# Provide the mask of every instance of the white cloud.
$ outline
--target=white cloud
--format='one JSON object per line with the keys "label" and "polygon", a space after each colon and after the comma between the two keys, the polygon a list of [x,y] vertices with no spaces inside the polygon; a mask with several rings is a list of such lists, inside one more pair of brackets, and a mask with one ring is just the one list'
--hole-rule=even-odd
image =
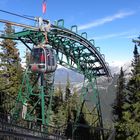
{"label": "white cloud", "polygon": [[98,26],[102,25],[109,22],[114,21],[114,20],[123,18],[127,16],[131,16],[131,15],[135,14],[135,11],[130,11],[128,12],[119,12],[111,16],[104,17],[100,19],[98,19],[90,23],[83,25],[79,26],[78,29],[79,30],[87,29]]}
{"label": "white cloud", "polygon": [[92,40],[94,37],[94,40],[101,40],[108,39],[116,37],[127,38],[129,39],[132,38],[130,39],[135,38],[139,35],[139,32],[135,30],[132,29],[132,30],[122,32],[118,33],[104,34],[106,35],[92,37]]}
{"label": "white cloud", "polygon": [[132,34],[134,35],[130,35],[123,37],[125,38],[132,39],[137,38],[139,34]]}
{"label": "white cloud", "polygon": [[120,68],[121,67],[128,63],[128,61],[123,61],[125,60],[121,61],[117,60],[116,61],[112,61],[108,64],[111,66],[116,67],[116,66]]}
{"label": "white cloud", "polygon": [[122,36],[127,35],[130,33],[128,32],[120,32],[122,33],[117,33],[107,34],[102,36],[92,37],[96,40],[109,39],[109,38],[118,37]]}

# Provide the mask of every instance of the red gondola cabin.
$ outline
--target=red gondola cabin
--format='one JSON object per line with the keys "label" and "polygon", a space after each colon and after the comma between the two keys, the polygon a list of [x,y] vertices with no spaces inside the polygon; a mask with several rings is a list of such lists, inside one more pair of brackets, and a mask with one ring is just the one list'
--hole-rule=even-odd
{"label": "red gondola cabin", "polygon": [[29,66],[32,72],[40,72],[47,73],[54,72],[56,69],[57,68],[56,55],[52,49],[51,48],[41,47],[36,47],[32,49],[30,59],[30,64]]}

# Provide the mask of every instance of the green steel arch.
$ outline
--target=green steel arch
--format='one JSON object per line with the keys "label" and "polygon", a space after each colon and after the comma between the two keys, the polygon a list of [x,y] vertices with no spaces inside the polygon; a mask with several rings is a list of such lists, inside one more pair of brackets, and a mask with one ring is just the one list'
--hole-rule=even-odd
{"label": "green steel arch", "polygon": [[[107,63],[106,63],[104,58],[93,44],[92,40],[88,41],[87,38],[85,38],[69,30],[62,27],[54,26],[52,26],[52,29],[49,35],[49,41],[51,46],[53,46],[53,48],[57,50],[57,53],[60,52],[66,56],[68,64],[69,64],[70,68],[77,71],[81,73],[87,77],[92,75],[95,76],[101,76],[105,75],[110,76],[110,71],[109,71]],[[65,66],[65,64],[59,58],[60,62],[60,64]],[[76,65],[76,66],[74,65],[75,63]]]}
{"label": "green steel arch", "polygon": [[[88,40],[87,37],[87,33],[85,32],[80,35],[77,32],[77,26],[72,26],[70,30],[64,27],[64,23],[63,19],[58,21],[54,23],[56,24],[51,24],[51,28],[49,32],[47,33],[48,41],[48,45],[52,47],[56,52],[57,56],[57,60],[58,64],[80,73],[84,75],[86,81],[84,81],[84,82],[81,95],[81,103],[79,106],[77,113],[76,119],[73,126],[73,133],[74,133],[78,124],[78,120],[80,116],[81,110],[85,101],[87,94],[89,94],[89,90],[92,89],[92,100],[90,101],[94,102],[94,106],[92,110],[90,111],[92,112],[96,110],[96,118],[97,118],[94,123],[95,128],[96,126],[103,127],[102,117],[101,112],[100,101],[98,91],[96,85],[96,78],[100,76],[106,76],[110,77],[111,75],[108,65],[105,61],[104,55],[99,52],[98,47],[95,47],[94,40]],[[38,27],[29,26],[12,22],[13,26],[14,25],[25,27],[26,27],[23,31],[12,34],[7,36],[8,35],[1,35],[0,37],[3,38],[7,38],[16,40],[20,40],[30,51],[31,49],[29,44],[37,45],[45,41],[45,37],[44,32],[40,31]],[[45,115],[45,101],[46,95],[44,95],[44,87],[41,86],[39,89],[40,91],[39,100],[36,101],[35,105],[40,104],[42,109],[42,124],[49,124],[49,117],[51,110],[52,99],[53,97],[52,91],[53,89],[51,84],[49,88],[49,86],[46,87],[48,88],[50,93],[49,96],[49,104],[47,108],[47,115]],[[22,92],[22,86],[21,88],[18,97],[17,101],[20,101],[24,105],[30,97],[31,95],[38,96],[32,93],[34,89],[30,83],[30,77],[27,69],[24,76],[23,83],[24,92]],[[104,135],[103,131],[100,132],[101,138],[102,139],[104,139]],[[33,106],[33,107],[28,115],[29,116],[30,114],[36,106]],[[11,23],[11,22],[7,21],[4,21],[4,23]],[[73,30],[75,27],[75,33]],[[27,90],[24,90],[26,86]],[[32,114],[30,118],[32,118],[33,114]],[[17,114],[19,113],[18,111]]]}
{"label": "green steel arch", "polygon": [[[111,76],[110,69],[109,71],[108,63],[105,62],[105,58],[104,55],[99,52],[99,47],[95,47],[94,41],[93,39],[89,40],[87,38],[87,33],[85,32],[80,35],[77,32],[77,27],[76,25],[72,26],[70,30],[64,27],[64,21],[61,19],[56,22],[55,25],[51,24],[51,29],[48,33],[48,37],[49,45],[50,45],[56,50],[57,54],[60,52],[63,55],[58,55],[58,62],[58,63],[78,72],[85,75],[86,73],[91,76],[91,75],[96,76],[101,76],[105,75],[107,76]],[[6,22],[4,23],[14,24],[18,26],[27,27],[23,31],[15,33],[10,36],[6,36],[12,39],[19,40],[25,44],[25,46],[31,49],[28,45],[28,43],[31,43],[36,45],[43,42],[45,39],[44,32],[39,31],[39,28],[36,27],[19,24],[7,21],[0,20],[0,22]],[[67,60],[67,64],[65,66],[65,62],[63,62],[63,56],[64,54]],[[6,37],[2,35],[1,38],[6,38]],[[76,32],[73,31],[73,28],[75,28]],[[59,57],[61,56],[62,58]]]}

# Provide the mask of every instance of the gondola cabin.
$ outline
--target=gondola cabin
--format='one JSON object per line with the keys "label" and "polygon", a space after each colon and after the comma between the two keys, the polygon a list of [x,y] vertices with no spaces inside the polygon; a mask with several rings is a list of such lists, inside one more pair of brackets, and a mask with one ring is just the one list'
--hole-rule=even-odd
{"label": "gondola cabin", "polygon": [[40,72],[47,73],[54,72],[56,69],[57,68],[56,55],[52,49],[51,48],[43,47],[36,47],[32,49],[30,57],[30,62],[29,66],[32,72]]}

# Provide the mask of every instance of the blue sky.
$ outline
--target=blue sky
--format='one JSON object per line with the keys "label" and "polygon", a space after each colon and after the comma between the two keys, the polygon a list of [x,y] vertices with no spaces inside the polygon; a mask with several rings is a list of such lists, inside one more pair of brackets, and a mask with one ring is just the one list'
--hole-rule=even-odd
{"label": "blue sky", "polygon": [[[65,27],[69,28],[73,25],[78,25],[78,33],[87,32],[88,36],[88,39],[95,38],[95,46],[101,48],[101,53],[105,54],[107,60],[110,64],[113,63],[119,64],[123,63],[127,61],[131,61],[133,57],[133,53],[134,44],[132,43],[132,39],[138,37],[140,34],[140,0],[82,0],[47,0],[47,10],[45,14],[42,13],[42,0],[0,0],[0,9],[6,10],[12,12],[23,15],[40,16],[44,18],[49,19],[53,24],[53,20],[64,19],[65,23]],[[0,13],[0,19],[5,19],[17,22],[28,24],[32,24],[30,21],[3,13]],[[0,30],[3,30],[1,25]]]}

